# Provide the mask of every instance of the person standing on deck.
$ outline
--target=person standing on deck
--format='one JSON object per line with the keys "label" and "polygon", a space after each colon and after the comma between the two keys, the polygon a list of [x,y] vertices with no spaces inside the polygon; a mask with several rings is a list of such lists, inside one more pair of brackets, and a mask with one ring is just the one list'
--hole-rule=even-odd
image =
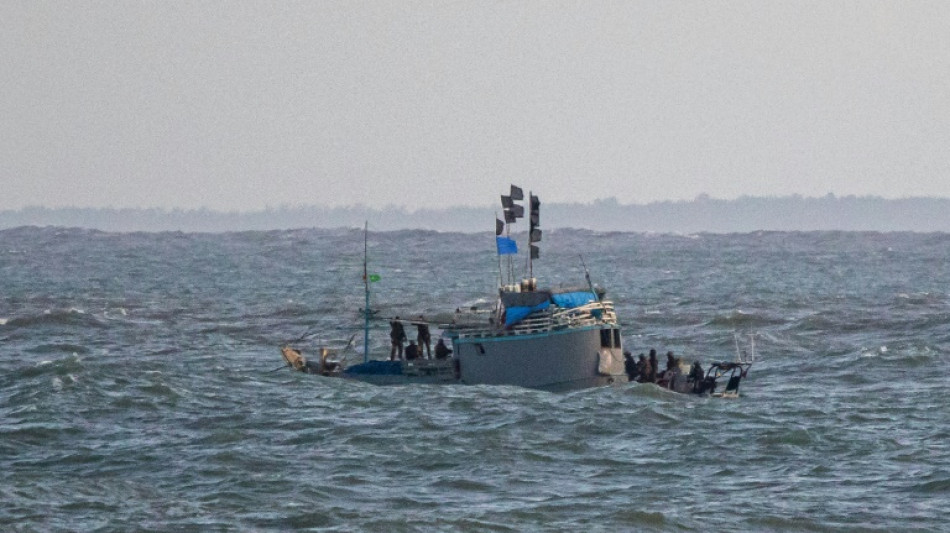
{"label": "person standing on deck", "polygon": [[655,383],[657,379],[658,367],[658,363],[656,351],[655,349],[651,349],[649,355],[650,370],[649,372],[648,379],[643,380],[646,382]]}
{"label": "person standing on deck", "polygon": [[394,320],[390,322],[391,328],[390,336],[392,345],[390,359],[392,361],[396,360],[397,353],[400,360],[403,360],[403,344],[407,338],[404,328],[397,315]]}
{"label": "person standing on deck", "polygon": [[700,361],[695,361],[692,366],[688,378],[693,384],[693,392],[699,392],[702,385],[705,375],[703,368],[701,365]]}
{"label": "person standing on deck", "polygon": [[668,351],[667,356],[666,371],[673,371],[677,364],[676,360],[672,351]]}
{"label": "person standing on deck", "polygon": [[420,355],[422,355],[422,348],[424,345],[427,358],[432,359],[431,346],[431,338],[428,324],[425,320],[425,316],[420,315],[418,319],[417,328],[417,341],[419,345]]}
{"label": "person standing on deck", "polygon": [[657,371],[656,382],[662,382],[668,386],[669,385],[669,381],[672,377],[675,365],[676,365],[674,356],[672,351],[667,352],[667,360],[665,370],[662,372]]}
{"label": "person standing on deck", "polygon": [[649,372],[649,363],[643,353],[638,355],[637,368],[637,382],[645,382]]}
{"label": "person standing on deck", "polygon": [[636,361],[634,360],[630,351],[626,349],[623,353],[624,357],[624,362],[625,372],[628,376],[628,382],[634,382],[637,378],[639,374]]}

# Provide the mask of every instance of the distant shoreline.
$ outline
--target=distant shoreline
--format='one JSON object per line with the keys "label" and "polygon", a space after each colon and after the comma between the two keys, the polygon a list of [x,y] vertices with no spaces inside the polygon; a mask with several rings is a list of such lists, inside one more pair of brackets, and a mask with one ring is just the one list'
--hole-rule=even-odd
{"label": "distant shoreline", "polygon": [[[757,231],[873,231],[950,232],[950,198],[917,198],[895,199],[828,195],[815,198],[797,196],[775,197],[743,197],[732,201],[701,197],[693,201],[657,202],[646,204],[622,204],[611,198],[585,204],[543,203],[541,210],[541,229],[570,228],[595,230],[672,233],[737,233]],[[413,210],[397,207],[379,209],[356,205],[346,207],[288,206],[249,212],[223,212],[206,209],[186,210],[114,208],[37,207],[0,211],[0,229],[28,226],[74,227],[119,232],[142,231],[150,232],[169,231],[202,232],[255,231],[303,228],[362,227],[365,220],[376,231],[411,229],[463,232],[491,231],[496,210],[492,207],[453,207]]]}

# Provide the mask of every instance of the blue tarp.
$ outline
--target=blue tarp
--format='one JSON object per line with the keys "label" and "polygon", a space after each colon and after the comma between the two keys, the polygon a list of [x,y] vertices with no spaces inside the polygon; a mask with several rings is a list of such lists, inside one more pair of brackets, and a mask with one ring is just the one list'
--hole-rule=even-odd
{"label": "blue tarp", "polygon": [[398,375],[402,374],[401,361],[386,361],[372,360],[367,362],[347,367],[344,372],[346,374],[372,375]]}
{"label": "blue tarp", "polygon": [[546,300],[534,306],[523,306],[507,307],[505,310],[505,326],[510,326],[520,321],[535,311],[542,310],[548,308],[550,304],[550,301]]}
{"label": "blue tarp", "polygon": [[570,292],[557,294],[553,294],[551,297],[555,304],[556,305],[562,308],[569,309],[577,307],[593,302],[597,301],[597,297],[594,293],[587,291],[579,291],[577,292]]}

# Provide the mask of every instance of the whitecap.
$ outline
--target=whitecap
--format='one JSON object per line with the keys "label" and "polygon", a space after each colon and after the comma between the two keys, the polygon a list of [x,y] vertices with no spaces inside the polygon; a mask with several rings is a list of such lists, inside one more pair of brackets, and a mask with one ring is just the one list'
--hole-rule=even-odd
{"label": "whitecap", "polygon": [[5,325],[6,325],[9,319],[8,318],[0,317],[0,326]]}
{"label": "whitecap", "polygon": [[862,348],[860,356],[863,357],[876,357],[879,355],[885,354],[889,351],[886,345],[882,345],[882,346],[876,349],[870,349]]}

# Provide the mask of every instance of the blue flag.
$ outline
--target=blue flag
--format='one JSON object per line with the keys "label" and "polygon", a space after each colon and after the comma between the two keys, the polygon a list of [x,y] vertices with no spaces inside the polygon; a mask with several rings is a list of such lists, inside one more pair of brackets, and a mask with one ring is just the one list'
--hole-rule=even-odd
{"label": "blue flag", "polygon": [[496,239],[498,254],[501,255],[506,255],[517,254],[518,251],[516,242],[512,239],[507,237],[498,236]]}

